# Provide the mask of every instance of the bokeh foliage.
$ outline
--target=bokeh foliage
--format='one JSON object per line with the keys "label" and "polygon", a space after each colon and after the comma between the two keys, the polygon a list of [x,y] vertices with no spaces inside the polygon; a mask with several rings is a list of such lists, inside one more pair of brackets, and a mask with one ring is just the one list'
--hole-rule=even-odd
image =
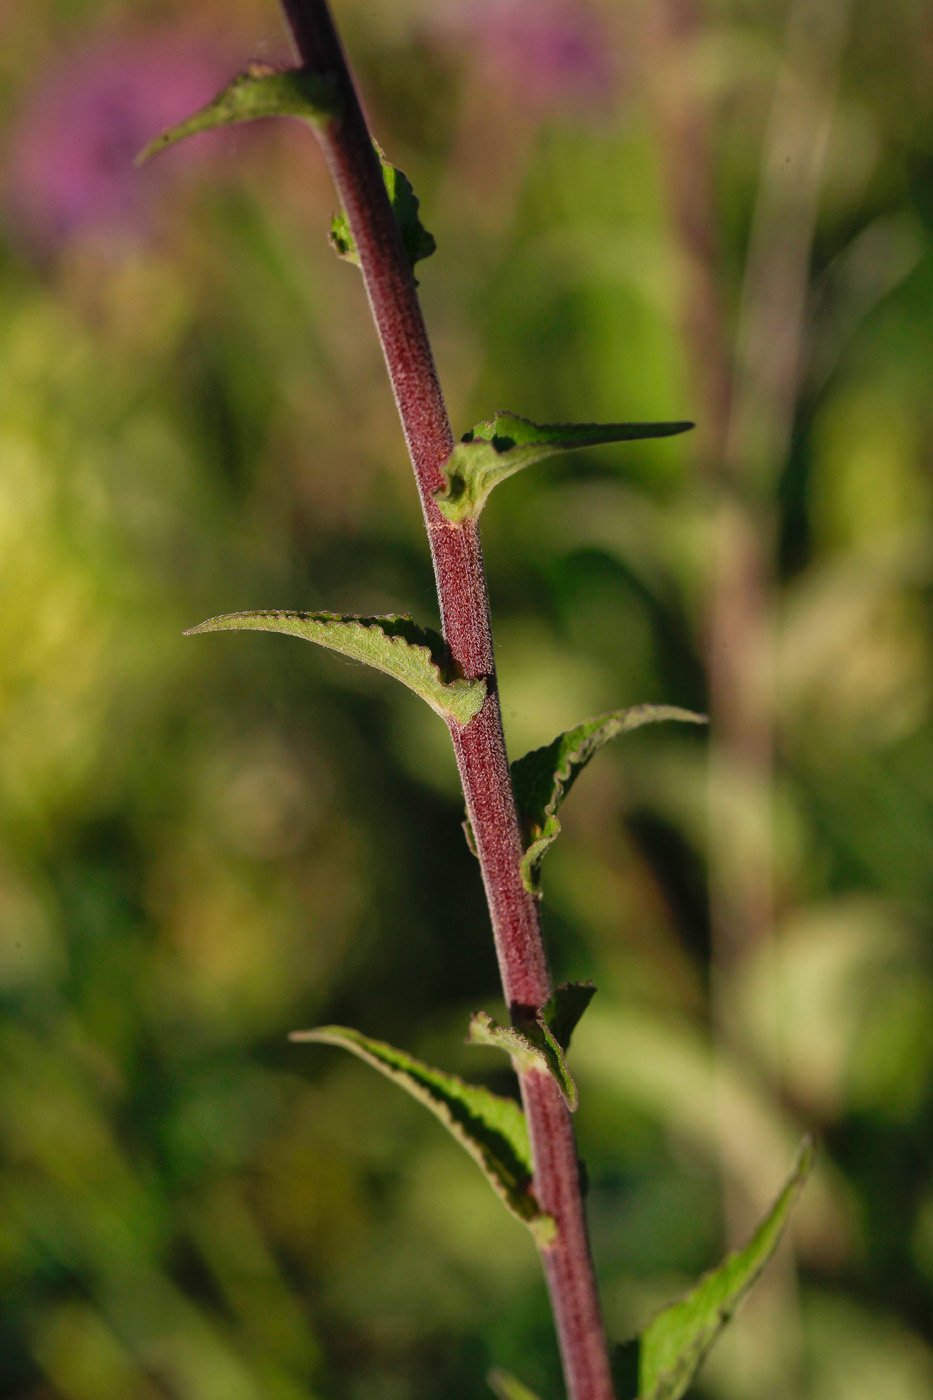
{"label": "bokeh foliage", "polygon": [[[435,616],[420,515],[357,273],[327,247],[333,197],[311,137],[292,123],[208,136],[136,173],[131,158],[151,136],[203,103],[250,57],[275,61],[286,53],[273,0],[146,4],[124,0],[36,0],[3,8],[0,455],[0,1390],[18,1400],[478,1400],[492,1363],[514,1371],[546,1400],[560,1393],[546,1302],[531,1244],[436,1125],[336,1051],[287,1044],[295,1027],[340,1021],[507,1092],[499,1057],[463,1046],[470,1011],[497,1008],[492,945],[443,725],[414,698],[376,674],[272,636],[182,638],[183,629],[222,611],[268,607]],[[840,12],[833,57],[803,75],[831,109],[811,228],[803,245],[805,313],[786,444],[755,437],[728,482],[711,465],[703,345],[684,332],[694,265],[672,197],[671,100],[684,82],[707,125],[716,289],[729,348],[739,337],[772,98],[788,44],[783,4],[709,3],[683,69],[672,62],[652,0],[534,3],[342,0],[337,9],[381,145],[411,177],[439,250],[418,272],[456,431],[507,407],[541,422],[696,418],[696,435],[558,458],[503,485],[483,515],[508,736],[514,758],[591,715],[643,701],[709,708],[711,593],[734,499],[776,606],[767,706],[774,749],[752,780],[714,729],[716,803],[710,816],[707,740],[687,726],[640,730],[598,756],[561,812],[564,832],[544,871],[545,924],[556,976],[594,979],[601,990],[571,1049],[597,1259],[612,1335],[621,1341],[696,1277],[773,1197],[804,1126],[822,1138],[822,1161],[800,1207],[794,1270],[787,1254],[704,1372],[699,1393],[717,1400],[922,1400],[933,1387],[933,1074],[931,618],[933,183],[930,16],[910,0],[794,0],[811,28]],[[724,908],[767,849],[775,915],[766,935],[733,946],[709,922],[708,885]]]}

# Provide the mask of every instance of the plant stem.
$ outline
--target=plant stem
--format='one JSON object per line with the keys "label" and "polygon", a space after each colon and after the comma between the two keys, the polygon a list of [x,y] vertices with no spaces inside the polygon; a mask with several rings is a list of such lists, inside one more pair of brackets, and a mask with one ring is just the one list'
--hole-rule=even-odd
{"label": "plant stem", "polygon": [[[342,102],[342,116],[318,130],[318,137],[350,226],[416,478],[430,544],[444,633],[455,671],[469,678],[486,677],[488,697],[480,714],[464,728],[451,721],[450,730],[483,875],[504,993],[513,1021],[522,1022],[547,1001],[551,988],[536,899],[524,888],[519,869],[522,847],[501,721],[484,565],[476,521],[453,527],[445,520],[431,496],[444,484],[441,469],[454,444],[413,277],[359,101],[326,0],[280,0],[303,65],[333,76]],[[586,1229],[573,1123],[552,1076],[534,1071],[519,1075],[534,1161],[533,1188],[542,1209],[556,1217],[557,1241],[542,1251],[570,1400],[613,1400],[608,1355]]]}

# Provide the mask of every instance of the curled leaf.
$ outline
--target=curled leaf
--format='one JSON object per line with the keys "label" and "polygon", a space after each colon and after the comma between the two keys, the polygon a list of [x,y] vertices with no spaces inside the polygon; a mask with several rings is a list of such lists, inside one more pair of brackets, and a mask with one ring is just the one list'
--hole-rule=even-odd
{"label": "curled leaf", "polygon": [[671,436],[693,428],[689,422],[619,424],[539,425],[512,413],[499,411],[492,421],[481,422],[464,436],[444,465],[445,486],[434,496],[440,510],[451,523],[459,524],[480,514],[492,489],[503,480],[528,466],[558,453],[617,442]]}
{"label": "curled leaf", "polygon": [[447,679],[446,647],[440,634],[418,626],[407,616],[364,617],[271,610],[227,614],[212,618],[188,630],[185,635],[232,630],[258,630],[295,635],[369,665],[396,678],[426,701],[438,714],[465,726],[479,713],[486,695],[486,680]]}
{"label": "curled leaf", "polygon": [[205,106],[190,117],[167,130],[148,144],[136,159],[136,165],[142,165],[168,147],[200,132],[268,117],[291,116],[301,118],[315,127],[340,118],[341,107],[332,76],[302,68],[280,71],[259,62],[252,64]]}
{"label": "curled leaf", "polygon": [[337,1025],[292,1033],[291,1041],[332,1044],[350,1052],[397,1084],[434,1114],[481,1168],[491,1185],[512,1213],[530,1228],[541,1248],[553,1242],[556,1228],[553,1218],[541,1211],[531,1191],[532,1162],[526,1122],[520,1104],[438,1070],[383,1042],[366,1037],[356,1030]]}
{"label": "curled leaf", "polygon": [[[420,203],[407,176],[399,169],[390,163],[379,145],[374,141],[374,145],[379,157],[388,196],[401,231],[404,247],[411,267],[436,252],[436,242],[433,236],[422,224],[418,213]],[[330,239],[332,246],[339,256],[359,266],[359,257],[345,212],[341,210],[332,219]]]}
{"label": "curled leaf", "polygon": [[707,723],[706,717],[678,707],[648,704],[618,710],[585,722],[559,736],[548,745],[528,753],[510,766],[517,807],[525,836],[526,848],[521,865],[523,882],[529,891],[537,892],[541,860],[562,829],[556,813],[579,774],[596,752],[611,740],[646,724],[672,720],[700,724]]}
{"label": "curled leaf", "polygon": [[813,1165],[815,1153],[812,1139],[804,1139],[786,1185],[745,1248],[730,1254],[718,1267],[703,1277],[689,1295],[661,1312],[641,1335],[639,1347],[639,1400],[680,1400],[690,1386],[709,1350],[760,1276],[777,1247],[787,1221]]}
{"label": "curled leaf", "polygon": [[511,1056],[518,1072],[523,1073],[536,1070],[551,1074],[557,1083],[570,1111],[575,1111],[578,1105],[578,1090],[566,1064],[565,1053],[573,1030],[596,991],[592,984],[574,983],[558,987],[546,1004],[537,1013],[534,1021],[520,1026],[502,1026],[484,1011],[476,1012],[471,1019],[468,1037],[468,1044],[487,1046],[502,1050]]}

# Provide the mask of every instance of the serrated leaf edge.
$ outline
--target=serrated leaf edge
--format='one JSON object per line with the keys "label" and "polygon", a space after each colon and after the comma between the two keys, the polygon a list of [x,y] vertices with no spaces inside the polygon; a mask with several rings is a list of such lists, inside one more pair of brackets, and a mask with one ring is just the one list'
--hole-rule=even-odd
{"label": "serrated leaf edge", "polygon": [[[408,615],[363,616],[270,609],[225,614],[209,619],[186,631],[185,635],[224,631],[257,630],[294,635],[369,665],[398,680],[428,703],[442,718],[455,720],[462,728],[480,713],[486,695],[486,679],[447,679],[439,657],[443,654],[444,640],[431,630],[418,627]],[[422,670],[422,684],[414,684],[403,664],[392,666],[393,652],[400,658],[420,653],[421,659],[415,665]],[[403,635],[389,633],[382,624],[404,624],[425,641],[411,641]],[[351,641],[363,632],[377,644],[378,655],[367,654],[366,645],[354,646]],[[321,625],[322,635],[313,636],[299,630],[298,624]],[[373,636],[380,632],[384,642]]]}
{"label": "serrated leaf edge", "polygon": [[[420,217],[420,201],[407,175],[390,161],[374,137],[372,143],[379,159],[387,194],[400,230],[409,265],[413,270],[417,263],[433,255],[437,247],[435,238],[423,224]],[[341,209],[332,216],[329,239],[332,248],[338,257],[359,267],[360,260],[345,211]],[[412,202],[409,218],[403,219],[401,207],[406,195]]]}
{"label": "serrated leaf edge", "polygon": [[[601,424],[540,424],[507,410],[499,410],[492,420],[482,420],[457,443],[443,466],[444,485],[432,495],[441,512],[450,524],[457,525],[478,517],[494,487],[518,472],[550,456],[564,452],[609,445],[616,443],[673,436],[691,429],[694,423],[685,421]],[[501,434],[503,446],[497,444],[499,422],[508,420],[530,427],[546,436],[537,441],[516,442]],[[495,454],[490,460],[488,450]]]}
{"label": "serrated leaf edge", "polygon": [[642,1345],[653,1329],[689,1304],[706,1288],[745,1255],[754,1256],[756,1244],[769,1230],[774,1230],[774,1238],[735,1291],[728,1305],[720,1309],[714,1325],[688,1355],[681,1353],[674,1365],[651,1382],[651,1389],[645,1392],[639,1359],[639,1400],[681,1400],[716,1340],[761,1276],[777,1249],[792,1211],[814,1165],[816,1150],[813,1137],[807,1134],[802,1141],[785,1184],[745,1246],[729,1253],[719,1264],[707,1272],[688,1293],[659,1312],[645,1329],[640,1338]]}
{"label": "serrated leaf edge", "polygon": [[709,717],[675,706],[644,704],[613,711],[586,721],[559,735],[549,744],[528,752],[511,765],[514,787],[517,768],[533,756],[544,753],[560,740],[591,724],[598,726],[581,739],[581,745],[589,750],[577,759],[572,751],[565,754],[552,778],[552,795],[544,807],[545,822],[531,824],[529,814],[519,810],[519,818],[529,839],[520,864],[523,885],[530,893],[539,894],[539,873],[542,859],[563,828],[556,814],[577,776],[599,749],[612,740],[650,723],[676,721],[707,725]]}
{"label": "serrated leaf edge", "polygon": [[[329,1044],[352,1053],[402,1088],[431,1112],[476,1162],[497,1194],[512,1214],[529,1228],[539,1247],[545,1250],[555,1242],[557,1227],[553,1217],[542,1212],[530,1188],[533,1171],[531,1153],[523,1111],[514,1100],[504,1098],[483,1087],[470,1084],[456,1076],[436,1069],[385,1042],[372,1039],[351,1028],[331,1025],[290,1033],[290,1041]],[[504,1164],[479,1137],[473,1137],[452,1111],[450,1102],[466,1105],[471,1101],[491,1104],[511,1121],[511,1132],[499,1132],[521,1167],[524,1180],[512,1179]],[[437,1086],[438,1079],[446,1086],[448,1098]],[[395,1064],[400,1058],[409,1068]]]}
{"label": "serrated leaf edge", "polygon": [[[550,1074],[557,1084],[569,1110],[575,1113],[579,1100],[577,1087],[567,1065],[565,1054],[572,1032],[597,988],[591,984],[564,984],[556,989],[547,1003],[537,1011],[534,1021],[522,1027],[502,1025],[485,1011],[476,1012],[471,1017],[467,1039],[468,1044],[498,1049],[510,1055],[519,1073],[538,1072]],[[556,1035],[552,1023],[561,997],[572,990],[585,987],[591,989],[584,1005],[576,1016],[563,1040]]]}

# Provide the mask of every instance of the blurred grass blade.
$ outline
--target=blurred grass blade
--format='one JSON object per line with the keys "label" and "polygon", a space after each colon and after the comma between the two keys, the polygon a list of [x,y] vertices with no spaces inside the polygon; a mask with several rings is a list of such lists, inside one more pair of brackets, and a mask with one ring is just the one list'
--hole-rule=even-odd
{"label": "blurred grass blade", "polygon": [[[372,142],[378,154],[389,199],[401,231],[406,254],[412,269],[418,261],[430,256],[436,251],[436,242],[433,236],[422,224],[418,213],[420,203],[407,176],[389,162],[378,143]],[[332,246],[339,256],[359,266],[359,258],[345,212],[341,210],[333,217],[330,238]]]}
{"label": "blurred grass blade", "polygon": [[571,1112],[578,1107],[578,1091],[566,1063],[565,1053],[572,1031],[596,990],[592,984],[565,984],[556,990],[546,1005],[538,1011],[534,1022],[518,1027],[501,1025],[484,1011],[476,1013],[471,1019],[467,1043],[500,1049],[512,1057],[518,1071],[540,1070],[554,1077]]}
{"label": "blurred grass blade", "polygon": [[515,414],[499,411],[493,420],[482,422],[464,436],[442,468],[447,485],[434,496],[441,511],[451,523],[457,524],[480,514],[492,489],[504,479],[533,464],[557,453],[618,442],[670,436],[686,431],[694,425],[687,422],[625,424],[539,425]]}
{"label": "blurred grass blade", "polygon": [[525,834],[526,848],[522,863],[522,877],[526,888],[534,893],[538,888],[541,862],[547,850],[560,833],[561,827],[557,812],[579,774],[597,751],[614,738],[650,723],[677,721],[704,724],[707,717],[678,707],[648,704],[618,710],[585,722],[559,736],[547,746],[529,752],[510,766],[519,817]]}
{"label": "blurred grass blade", "polygon": [[209,130],[268,117],[291,116],[300,118],[316,126],[339,118],[342,109],[330,76],[300,68],[280,72],[266,64],[253,63],[210,102],[190,117],[165,131],[148,144],[135,160],[137,167],[169,147],[189,137]]}
{"label": "blurred grass blade", "polygon": [[292,1041],[332,1044],[348,1051],[372,1066],[429,1109],[479,1165],[492,1186],[511,1212],[531,1229],[542,1248],[554,1239],[555,1225],[553,1218],[541,1212],[530,1188],[532,1173],[531,1153],[525,1117],[518,1103],[429,1066],[404,1052],[347,1027],[327,1026],[292,1033]]}
{"label": "blurred grass blade", "polygon": [[789,1178],[775,1203],[745,1248],[731,1254],[714,1270],[706,1275],[686,1298],[662,1311],[651,1323],[640,1339],[639,1368],[639,1400],[680,1400],[690,1386],[708,1352],[762,1272],[777,1247],[785,1225],[813,1165],[815,1152],[812,1139],[804,1139]]}
{"label": "blurred grass blade", "polygon": [[486,680],[447,679],[446,647],[440,634],[415,624],[410,617],[397,615],[373,617],[271,610],[227,614],[212,618],[188,630],[184,635],[233,630],[261,630],[298,636],[370,666],[396,678],[422,698],[441,716],[465,726],[479,713],[486,695]]}
{"label": "blurred grass blade", "polygon": [[499,1400],[538,1400],[538,1397],[519,1381],[507,1372],[498,1369],[491,1372],[487,1378],[490,1387]]}

